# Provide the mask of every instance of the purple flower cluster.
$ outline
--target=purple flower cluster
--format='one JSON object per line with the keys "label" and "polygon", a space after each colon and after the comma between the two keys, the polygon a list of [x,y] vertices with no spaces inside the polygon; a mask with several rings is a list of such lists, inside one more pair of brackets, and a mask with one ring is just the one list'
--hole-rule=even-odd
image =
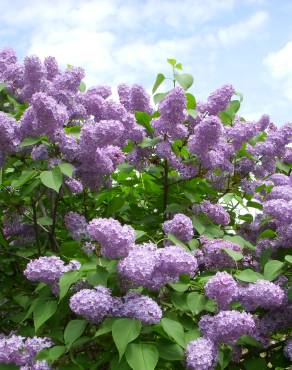
{"label": "purple flower cluster", "polygon": [[152,110],[150,102],[150,97],[147,93],[142,86],[136,84],[130,87],[130,86],[121,83],[118,87],[118,92],[120,103],[124,106],[126,110],[133,113],[136,111],[140,111],[145,112],[152,115]]}
{"label": "purple flower cluster", "polygon": [[230,217],[227,211],[225,211],[224,207],[218,204],[213,204],[209,201],[208,200],[204,200],[200,205],[194,207],[193,209],[196,214],[198,211],[203,213],[207,215],[215,224],[222,225],[228,225],[230,222]]}
{"label": "purple flower cluster", "polygon": [[186,99],[185,94],[183,89],[179,87],[174,87],[160,103],[158,108],[161,116],[152,120],[152,125],[155,130],[155,134],[165,136],[172,140],[185,138],[188,133],[187,127],[182,123],[187,119],[186,108]]}
{"label": "purple flower cluster", "polygon": [[118,221],[112,218],[107,219],[105,218],[97,218],[88,223],[87,231],[92,240],[99,242],[101,246],[101,252],[104,257],[111,258],[122,258],[127,256],[131,247],[135,241],[135,230],[131,226],[125,225],[122,226]]}
{"label": "purple flower cluster", "polygon": [[236,92],[232,85],[227,84],[225,85],[224,85],[218,89],[211,93],[207,99],[206,110],[211,115],[215,115],[222,111],[226,109],[228,104],[231,99],[232,95]]}
{"label": "purple flower cluster", "polygon": [[50,369],[46,361],[35,361],[34,359],[37,353],[44,349],[49,348],[53,345],[52,341],[48,338],[32,337],[33,338],[18,336],[13,334],[7,337],[3,336],[0,336],[0,363],[11,364],[19,365],[21,370],[28,369],[38,369],[43,370]]}
{"label": "purple flower cluster", "polygon": [[162,310],[154,300],[147,296],[136,293],[130,292],[124,297],[112,297],[111,292],[109,289],[102,286],[97,286],[93,289],[82,289],[70,298],[70,307],[73,312],[84,317],[89,321],[95,323],[100,323],[106,316],[135,318],[146,324],[154,324],[159,322],[162,316]]}
{"label": "purple flower cluster", "polygon": [[271,309],[279,307],[285,302],[285,293],[283,289],[279,286],[271,282],[264,280],[259,280],[254,283],[250,284],[246,287],[241,288],[239,294],[239,299],[242,304],[247,311],[253,311],[260,307],[267,309]]}
{"label": "purple flower cluster", "polygon": [[210,339],[203,338],[199,338],[195,340],[190,342],[189,341],[186,351],[186,361],[187,369],[192,370],[213,370],[217,361],[218,353],[213,343]]}
{"label": "purple flower cluster", "polygon": [[243,335],[251,335],[255,332],[256,328],[256,324],[254,319],[252,315],[248,313],[232,310],[230,311],[220,311],[216,316],[205,315],[200,319],[199,324],[200,329],[204,337],[209,338],[213,343],[218,344],[223,343],[230,344],[234,343],[237,339]]}
{"label": "purple flower cluster", "polygon": [[113,308],[111,312],[112,316],[117,317],[125,317],[134,318],[139,320],[145,324],[155,324],[159,323],[162,317],[162,311],[158,304],[151,298],[147,296],[138,293],[130,292],[127,295],[121,298],[114,298]]}
{"label": "purple flower cluster", "polygon": [[286,343],[284,349],[284,353],[287,358],[291,361],[292,361],[292,339],[288,339]]}
{"label": "purple flower cluster", "polygon": [[73,270],[78,270],[80,267],[80,263],[75,260],[70,261],[67,265],[57,256],[52,256],[48,257],[44,256],[37,259],[32,260],[27,264],[24,274],[28,280],[33,281],[38,281],[50,285],[54,293],[57,294],[59,289],[58,285],[60,277],[66,272]]}
{"label": "purple flower cluster", "polygon": [[224,310],[228,309],[230,303],[238,298],[238,293],[239,291],[237,283],[229,273],[225,272],[218,272],[211,278],[210,278],[205,286],[205,293],[207,297],[214,299],[217,301],[219,309]]}
{"label": "purple flower cluster", "polygon": [[85,217],[76,212],[70,212],[66,214],[64,219],[66,227],[70,233],[73,239],[79,241],[83,238],[87,236],[87,223]]}
{"label": "purple flower cluster", "polygon": [[109,289],[102,286],[97,286],[93,289],[83,289],[73,295],[70,299],[70,309],[75,313],[84,317],[89,321],[94,323],[98,323],[102,321],[109,313],[113,304],[113,299],[111,293]]}
{"label": "purple flower cluster", "polygon": [[81,182],[73,178],[68,178],[65,182],[65,183],[68,187],[70,191],[74,194],[78,194],[82,193],[83,189],[83,186]]}
{"label": "purple flower cluster", "polygon": [[146,244],[134,246],[130,251],[128,256],[120,261],[118,265],[118,270],[121,277],[135,286],[143,286],[153,290],[157,290],[167,283],[177,281],[181,274],[185,274],[194,275],[197,267],[197,261],[191,254],[180,247],[176,246],[170,246],[158,249],[155,244],[149,243],[144,243]]}
{"label": "purple flower cluster", "polygon": [[202,248],[200,252],[199,265],[203,265],[207,269],[213,270],[218,269],[230,268],[235,267],[235,261],[222,249],[224,248],[232,250],[232,251],[241,252],[241,247],[234,243],[224,240],[218,239],[211,240],[201,236]]}
{"label": "purple flower cluster", "polygon": [[194,234],[192,220],[188,217],[183,214],[176,214],[172,219],[163,223],[163,231],[167,234],[172,234],[177,238],[182,241],[186,242],[192,239],[192,238]]}

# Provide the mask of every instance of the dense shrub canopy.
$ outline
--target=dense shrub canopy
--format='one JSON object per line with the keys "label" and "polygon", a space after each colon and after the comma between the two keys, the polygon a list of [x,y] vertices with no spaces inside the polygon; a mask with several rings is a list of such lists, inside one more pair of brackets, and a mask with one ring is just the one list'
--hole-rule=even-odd
{"label": "dense shrub canopy", "polygon": [[[278,127],[265,115],[251,123],[238,114],[242,98],[241,94],[228,84],[211,93],[205,102],[198,102],[188,90],[194,81],[191,75],[182,72],[182,66],[173,59],[168,60],[172,70],[170,78],[158,73],[153,89],[153,105],[148,93],[139,85],[118,85],[118,101],[111,98],[110,86],[96,86],[86,89],[83,69],[70,66],[62,72],[53,56],[42,61],[36,56],[29,56],[19,63],[12,49],[0,51],[0,272],[0,369],[43,369],[180,370],[243,369],[288,368],[292,355],[291,325],[292,315],[291,263],[292,229],[292,151],[291,145],[292,123]],[[169,91],[156,93],[163,86]]]}

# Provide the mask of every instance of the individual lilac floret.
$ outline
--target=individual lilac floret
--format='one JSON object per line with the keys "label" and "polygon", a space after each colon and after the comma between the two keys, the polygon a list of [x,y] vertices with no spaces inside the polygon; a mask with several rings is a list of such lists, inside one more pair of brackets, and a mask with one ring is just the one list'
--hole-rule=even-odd
{"label": "individual lilac floret", "polygon": [[209,201],[205,200],[193,210],[196,211],[194,212],[200,211],[206,214],[215,224],[227,226],[230,222],[230,217],[228,213],[224,208],[224,207],[218,204],[213,204]]}
{"label": "individual lilac floret", "polygon": [[222,311],[213,317],[209,315],[202,316],[199,322],[199,326],[201,331],[204,336],[208,338],[216,344],[224,343],[229,344],[234,343],[237,339],[243,335],[252,335],[256,329],[256,325],[253,316],[248,313],[231,310],[229,311]]}
{"label": "individual lilac floret", "polygon": [[42,144],[41,145],[35,146],[33,148],[31,154],[31,156],[34,161],[39,160],[44,160],[48,159],[48,147],[46,145]]}
{"label": "individual lilac floret", "polygon": [[238,287],[237,283],[229,273],[225,272],[218,272],[211,278],[210,278],[205,286],[205,293],[207,297],[214,299],[217,301],[219,309],[222,310],[226,310],[231,302],[237,299],[238,295]]}
{"label": "individual lilac floret", "polygon": [[28,280],[33,281],[38,281],[47,284],[51,285],[53,292],[57,294],[58,292],[58,283],[60,278],[63,273],[73,270],[76,270],[80,268],[80,263],[74,260],[70,261],[67,266],[59,257],[53,256],[48,257],[44,256],[37,259],[32,260],[27,264],[24,274]]}
{"label": "individual lilac floret", "polygon": [[183,214],[176,214],[173,218],[172,220],[166,221],[163,224],[163,231],[167,234],[173,234],[174,236],[182,241],[186,242],[192,239],[193,235],[194,235],[193,228],[192,220],[188,217]]}
{"label": "individual lilac floret", "polygon": [[113,316],[120,317],[125,317],[134,318],[140,320],[144,324],[155,324],[159,323],[162,317],[162,311],[158,304],[151,298],[147,296],[137,293],[131,292],[117,301],[117,307],[114,308],[113,312]]}
{"label": "individual lilac floret", "polygon": [[213,343],[210,339],[204,338],[199,338],[195,340],[190,342],[189,343],[186,350],[186,361],[187,369],[192,370],[213,370],[217,361],[218,354],[216,349]]}
{"label": "individual lilac floret", "polygon": [[46,348],[50,348],[53,344],[49,338],[43,337],[44,338],[37,337],[27,338],[20,336],[13,335],[0,337],[0,363],[13,364],[20,366],[30,366],[29,369],[34,369],[36,365],[34,358],[38,352]]}
{"label": "individual lilac floret", "polygon": [[288,339],[290,340],[287,340],[284,348],[284,353],[287,358],[291,361],[292,361],[292,339]]}
{"label": "individual lilac floret", "polygon": [[107,288],[103,286],[97,286],[93,289],[83,289],[73,295],[70,299],[70,309],[75,313],[84,317],[89,321],[94,323],[98,323],[102,321],[104,317],[109,314],[113,304],[113,300],[111,295],[111,291]]}
{"label": "individual lilac floret", "polygon": [[225,85],[224,85],[218,89],[211,93],[207,99],[207,111],[208,111],[210,115],[215,115],[219,113],[220,111],[224,111],[226,109],[229,102],[232,96],[235,92],[235,91],[232,85],[228,84],[227,84]]}
{"label": "individual lilac floret", "polygon": [[77,180],[72,178],[68,178],[65,182],[65,183],[73,194],[78,194],[82,193],[83,190],[83,186],[81,182]]}
{"label": "individual lilac floret", "polygon": [[280,306],[284,303],[285,297],[285,293],[283,289],[279,286],[271,282],[264,280],[259,280],[254,283],[249,284],[248,286],[240,289],[239,298],[240,301],[246,310],[253,311],[260,307],[267,309],[275,308]]}
{"label": "individual lilac floret", "polygon": [[66,214],[64,219],[66,227],[70,233],[73,239],[78,241],[87,236],[87,223],[85,217],[76,212],[70,212]]}
{"label": "individual lilac floret", "polygon": [[213,269],[231,268],[236,266],[234,260],[225,252],[223,248],[229,249],[237,252],[241,252],[241,247],[234,243],[225,240],[219,239],[210,240],[203,237],[201,240],[203,245],[202,248],[203,258],[201,258],[201,263],[208,269],[215,270]]}
{"label": "individual lilac floret", "polygon": [[127,256],[131,247],[134,243],[135,239],[135,230],[131,226],[125,225],[122,226],[118,221],[112,218],[96,218],[91,221],[88,225],[87,230],[89,235],[93,240],[98,241],[101,245],[101,252],[104,257],[113,258],[122,258]]}

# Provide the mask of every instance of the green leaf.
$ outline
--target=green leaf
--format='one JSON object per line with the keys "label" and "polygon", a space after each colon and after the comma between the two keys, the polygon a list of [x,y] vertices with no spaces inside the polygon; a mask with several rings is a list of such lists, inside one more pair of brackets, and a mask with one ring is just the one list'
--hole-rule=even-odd
{"label": "green leaf", "polygon": [[172,58],[168,58],[167,61],[170,65],[175,66],[177,62],[176,59]]}
{"label": "green leaf", "polygon": [[254,282],[260,279],[264,279],[264,276],[259,273],[256,272],[250,269],[245,269],[236,274],[235,277],[240,280],[246,282]]}
{"label": "green leaf", "polygon": [[38,360],[48,360],[52,362],[56,360],[64,354],[66,350],[66,347],[64,346],[55,346],[48,349],[45,349],[37,353],[36,358]]}
{"label": "green leaf", "polygon": [[146,232],[142,230],[135,230],[135,240],[138,240],[139,239],[146,234]]}
{"label": "green leaf", "polygon": [[117,319],[115,318],[106,318],[102,323],[100,327],[96,332],[94,337],[97,337],[108,333],[112,331],[112,327],[114,323]]}
{"label": "green leaf", "polygon": [[131,343],[128,347],[126,353],[126,358],[128,363],[133,370],[154,370],[159,358],[159,354],[158,350],[155,345],[141,343],[137,344]]}
{"label": "green leaf", "polygon": [[222,250],[228,254],[233,260],[237,262],[238,261],[239,261],[243,258],[243,254],[241,253],[228,248],[222,248]]}
{"label": "green leaf", "polygon": [[243,364],[244,364],[244,368],[247,370],[263,370],[267,369],[267,364],[264,358],[259,357],[255,357],[257,358],[246,359]]}
{"label": "green leaf", "polygon": [[119,359],[121,359],[126,350],[128,344],[134,340],[138,337],[141,331],[142,326],[140,321],[135,319],[126,318],[122,318],[115,321],[112,327],[112,333],[113,339],[115,343],[119,353]]}
{"label": "green leaf", "polygon": [[141,125],[146,128],[149,133],[153,133],[154,129],[152,127],[150,123],[151,121],[151,116],[145,112],[136,111],[135,114],[135,116],[137,123]]}
{"label": "green leaf", "polygon": [[270,281],[274,280],[281,272],[281,270],[284,265],[284,263],[280,261],[276,260],[271,260],[267,262],[264,267],[264,278]]}
{"label": "green leaf", "polygon": [[57,302],[52,300],[50,301],[44,301],[42,300],[38,302],[34,308],[33,313],[35,332],[37,332],[40,327],[48,320],[53,316],[57,309]]}
{"label": "green leaf", "polygon": [[276,163],[276,167],[280,170],[286,173],[287,174],[288,174],[291,168],[290,166],[282,162],[278,161]]}
{"label": "green leaf", "polygon": [[243,220],[250,223],[253,222],[253,216],[250,214],[246,214],[242,215],[239,215],[239,219]]}
{"label": "green leaf", "polygon": [[57,167],[56,166],[53,170],[47,171],[43,171],[40,175],[41,182],[47,187],[52,189],[58,192],[62,184],[63,178],[62,174],[59,168]]}
{"label": "green leaf", "polygon": [[248,248],[253,250],[256,248],[250,242],[246,240],[242,237],[239,235],[224,235],[223,239],[234,243],[237,244],[243,248]]}
{"label": "green leaf", "polygon": [[43,216],[45,217],[41,217],[37,219],[37,223],[40,225],[47,226],[49,226],[53,224],[53,222],[52,218],[51,218],[48,216]]}
{"label": "green leaf", "polygon": [[152,94],[156,93],[155,92],[161,84],[165,79],[165,76],[161,73],[159,73],[156,78],[156,80],[152,89]]}
{"label": "green leaf", "polygon": [[184,332],[183,326],[177,321],[167,318],[162,318],[161,322],[160,323],[162,327],[167,334],[172,339],[178,344],[183,347],[185,347],[185,343]]}
{"label": "green leaf", "polygon": [[177,282],[175,283],[169,283],[168,285],[172,287],[172,289],[173,289],[178,292],[184,292],[188,289],[190,285],[186,283]]}
{"label": "green leaf", "polygon": [[264,209],[263,208],[262,204],[259,203],[254,201],[248,201],[247,203],[247,207],[255,208],[260,210]]}
{"label": "green leaf", "polygon": [[240,345],[248,345],[259,348],[262,348],[262,344],[252,337],[248,335],[243,335],[237,340],[237,344]]}
{"label": "green leaf", "polygon": [[189,249],[187,245],[186,245],[172,234],[168,234],[167,236],[168,240],[169,240],[175,244],[173,245],[175,245],[179,246],[188,251],[189,251]]}
{"label": "green leaf", "polygon": [[17,179],[12,181],[11,185],[13,186],[11,187],[17,188],[22,186],[38,174],[37,173],[35,170],[23,170],[21,174]]}
{"label": "green leaf", "polygon": [[103,285],[105,286],[107,285],[107,281],[109,277],[109,274],[105,267],[100,266],[96,266],[96,271],[89,272],[87,276],[87,281],[93,286],[99,285]]}
{"label": "green leaf", "polygon": [[137,145],[142,148],[152,147],[154,146],[161,141],[161,138],[159,137],[150,138],[148,137],[144,137],[143,141],[139,144]]}
{"label": "green leaf", "polygon": [[189,342],[194,340],[200,337],[201,335],[200,330],[197,328],[190,330],[185,333],[185,341],[187,345]]}
{"label": "green leaf", "polygon": [[81,126],[73,126],[71,127],[65,127],[64,129],[66,133],[74,137],[74,138],[79,139],[80,137]]}
{"label": "green leaf", "polygon": [[69,177],[72,177],[73,172],[74,168],[72,164],[68,163],[64,163],[66,162],[62,163],[61,163],[58,165],[60,169],[63,174]]}
{"label": "green leaf", "polygon": [[182,67],[182,64],[181,63],[177,63],[175,66],[176,69],[180,70],[184,69]]}
{"label": "green leaf", "polygon": [[167,92],[163,93],[158,93],[153,96],[153,100],[155,104],[157,104],[164,99],[164,97],[169,93]]}
{"label": "green leaf", "polygon": [[269,238],[269,239],[273,238],[277,236],[277,234],[274,230],[270,229],[266,229],[268,230],[263,230],[265,231],[261,232],[258,238],[260,239],[265,238]]}
{"label": "green leaf", "polygon": [[79,91],[81,92],[85,92],[86,90],[86,85],[84,81],[81,81],[79,87]]}
{"label": "green leaf", "polygon": [[12,364],[8,364],[0,363],[0,370],[17,370],[20,368],[17,366]]}
{"label": "green leaf", "polygon": [[21,142],[19,146],[22,148],[25,147],[33,145],[40,142],[42,139],[42,137],[28,137],[26,138]]}
{"label": "green leaf", "polygon": [[182,88],[186,90],[192,86],[194,79],[193,81],[193,76],[189,74],[176,74],[175,77],[176,81],[181,85]]}
{"label": "green leaf", "polygon": [[187,104],[187,108],[188,110],[190,109],[195,110],[196,106],[196,100],[194,95],[188,92],[184,95],[186,95]]}
{"label": "green leaf", "polygon": [[190,310],[193,314],[197,315],[205,309],[205,306],[208,300],[205,296],[197,292],[192,292],[188,294],[187,299],[187,303]]}
{"label": "green leaf", "polygon": [[285,257],[285,261],[289,263],[290,264],[292,264],[292,255],[286,255]]}
{"label": "green leaf", "polygon": [[169,361],[180,361],[184,359],[184,352],[182,348],[178,345],[173,343],[170,343],[172,344],[159,342],[156,344],[159,352],[159,357]]}
{"label": "green leaf", "polygon": [[85,329],[87,324],[86,320],[71,320],[67,325],[64,332],[64,341],[67,348],[68,350],[74,342],[82,335]]}
{"label": "green leaf", "polygon": [[192,216],[192,222],[194,227],[198,232],[201,236],[203,234],[205,230],[205,226],[199,217],[195,216]]}
{"label": "green leaf", "polygon": [[80,279],[80,272],[75,270],[73,271],[69,271],[63,274],[60,279],[59,282],[60,291],[59,294],[59,300],[61,300],[67,293],[71,285],[76,282]]}
{"label": "green leaf", "polygon": [[111,362],[110,366],[111,364],[110,370],[129,370],[131,369],[125,359],[121,359],[123,360],[119,361],[119,356],[115,356]]}

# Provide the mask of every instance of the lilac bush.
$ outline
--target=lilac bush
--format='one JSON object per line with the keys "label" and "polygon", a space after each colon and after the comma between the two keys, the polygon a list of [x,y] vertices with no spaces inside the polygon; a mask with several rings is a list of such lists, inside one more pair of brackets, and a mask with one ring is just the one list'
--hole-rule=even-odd
{"label": "lilac bush", "polygon": [[99,85],[87,88],[84,82],[85,70],[71,65],[64,70],[53,56],[41,59],[32,54],[20,62],[12,49],[5,49],[0,52],[0,303],[0,368],[41,369],[159,370],[174,369],[206,370],[275,368],[288,369],[291,361],[292,295],[291,281],[292,209],[292,123],[276,126],[265,113],[255,121],[246,121],[239,111],[243,96],[230,84],[223,85],[199,103],[189,90],[193,82],[192,76],[182,72],[182,66],[173,59],[168,60],[173,73],[169,77],[158,73],[151,95],[140,85],[118,84],[116,96],[111,86]]}

